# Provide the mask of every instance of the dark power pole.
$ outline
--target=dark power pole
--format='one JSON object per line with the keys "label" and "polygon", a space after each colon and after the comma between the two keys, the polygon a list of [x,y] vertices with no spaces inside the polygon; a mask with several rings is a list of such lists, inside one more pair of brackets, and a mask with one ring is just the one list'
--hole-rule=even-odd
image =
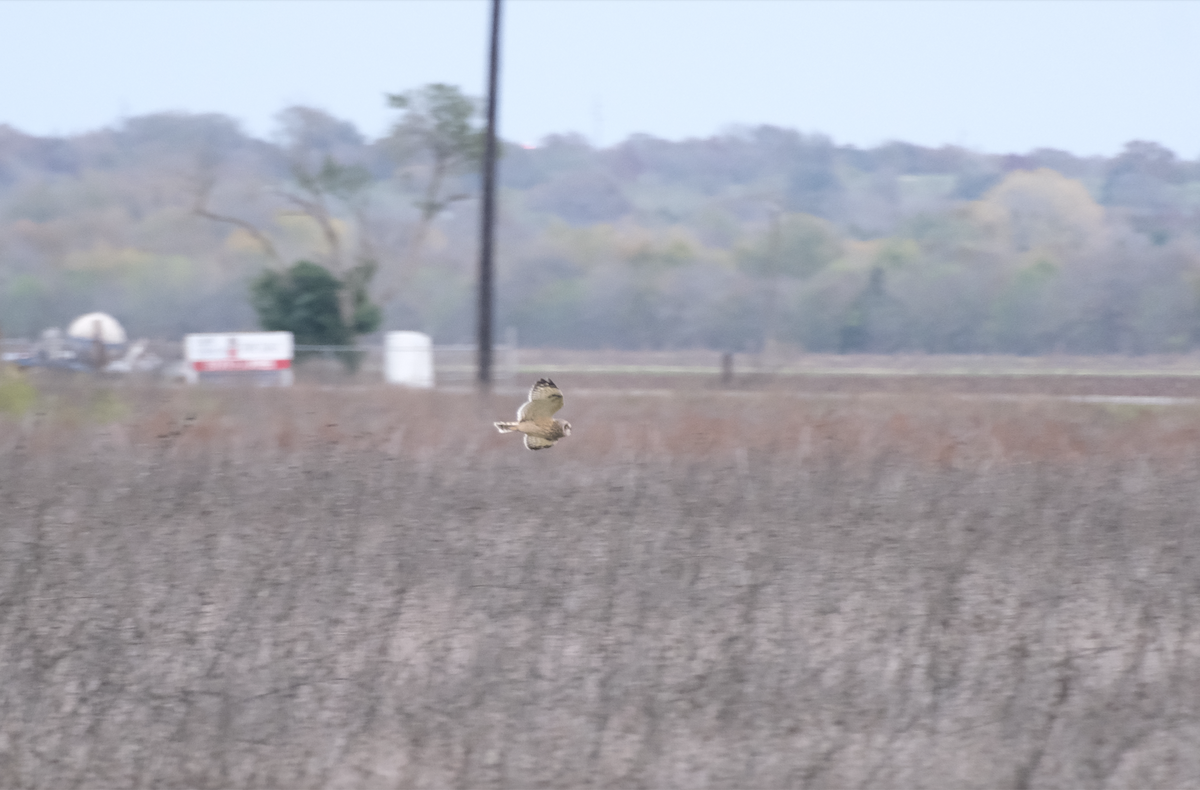
{"label": "dark power pole", "polygon": [[478,316],[478,383],[482,392],[490,389],[492,378],[493,346],[493,264],[495,213],[496,129],[499,58],[501,0],[492,0],[485,148],[483,162],[483,184],[479,273]]}

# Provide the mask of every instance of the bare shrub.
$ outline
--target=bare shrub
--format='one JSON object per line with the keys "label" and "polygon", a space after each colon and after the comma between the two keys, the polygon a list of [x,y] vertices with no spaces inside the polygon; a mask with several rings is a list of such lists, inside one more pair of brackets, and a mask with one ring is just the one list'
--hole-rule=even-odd
{"label": "bare shrub", "polygon": [[52,386],[25,416],[0,418],[0,678],[0,786],[11,787],[1081,787],[1179,787],[1200,785],[1200,638],[1196,623],[1199,411],[1192,407],[1120,407],[1039,400],[984,402],[929,393],[805,399],[786,394],[573,395],[567,405],[575,433],[549,453],[530,453],[488,429],[512,399],[374,388],[229,391],[94,388]]}

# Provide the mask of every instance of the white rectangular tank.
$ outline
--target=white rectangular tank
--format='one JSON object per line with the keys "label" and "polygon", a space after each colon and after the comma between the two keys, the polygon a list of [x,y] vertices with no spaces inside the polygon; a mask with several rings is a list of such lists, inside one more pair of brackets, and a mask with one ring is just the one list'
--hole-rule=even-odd
{"label": "white rectangular tank", "polygon": [[427,334],[411,331],[392,331],[386,333],[385,346],[385,380],[389,383],[398,384],[418,388],[432,388],[434,384],[434,366],[432,338]]}

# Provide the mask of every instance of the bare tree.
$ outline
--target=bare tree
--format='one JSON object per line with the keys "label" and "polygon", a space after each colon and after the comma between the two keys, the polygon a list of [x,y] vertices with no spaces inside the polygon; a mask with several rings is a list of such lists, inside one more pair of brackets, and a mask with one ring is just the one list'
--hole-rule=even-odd
{"label": "bare tree", "polygon": [[484,132],[477,122],[480,111],[478,101],[466,95],[456,86],[434,82],[420,89],[388,95],[388,105],[404,112],[388,137],[388,149],[402,165],[402,178],[416,185],[421,197],[414,203],[419,210],[419,218],[411,236],[405,256],[405,268],[410,270],[415,266],[434,220],[454,203],[471,197],[467,192],[447,192],[452,177],[476,170],[482,156],[484,143]]}
{"label": "bare tree", "polygon": [[281,267],[285,264],[272,240],[255,224],[239,217],[215,212],[208,207],[212,192],[217,182],[217,178],[215,165],[202,160],[197,169],[194,191],[195,195],[192,211],[196,215],[217,222],[231,224],[243,230],[253,238],[273,261]]}
{"label": "bare tree", "polygon": [[[366,289],[378,269],[378,263],[367,220],[367,191],[372,181],[370,173],[363,166],[342,164],[326,154],[319,168],[309,169],[299,156],[292,161],[292,175],[300,191],[285,190],[280,194],[298,209],[296,213],[311,218],[320,228],[329,248],[330,270],[347,285],[339,293],[339,311],[347,325],[352,324],[354,311],[354,294],[357,288]],[[338,200],[356,220],[358,248],[351,265],[346,260],[345,242],[335,224],[330,202]]]}
{"label": "bare tree", "polygon": [[[288,213],[309,218],[318,226],[327,245],[326,259],[330,272],[345,285],[338,292],[338,310],[345,326],[353,326],[355,321],[355,294],[367,290],[379,266],[376,246],[371,240],[368,218],[368,190],[372,181],[369,171],[360,165],[339,163],[329,152],[325,152],[318,167],[308,165],[313,152],[304,148],[307,138],[292,128],[290,132],[293,139],[290,168],[296,188],[283,187],[277,191],[279,197],[295,208]],[[217,162],[213,157],[201,155],[196,168],[194,213],[209,220],[231,224],[247,232],[277,265],[284,266],[285,262],[268,234],[250,220],[210,210],[209,201],[217,180]],[[356,246],[351,263],[344,232],[338,230],[332,206],[338,202],[354,219],[357,227]]]}

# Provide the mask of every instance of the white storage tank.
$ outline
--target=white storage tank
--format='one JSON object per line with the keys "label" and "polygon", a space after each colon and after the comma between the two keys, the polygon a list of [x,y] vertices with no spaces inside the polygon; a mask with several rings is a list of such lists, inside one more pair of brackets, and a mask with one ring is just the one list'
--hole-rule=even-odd
{"label": "white storage tank", "polygon": [[127,342],[126,332],[119,322],[110,315],[102,312],[93,312],[81,316],[72,321],[67,330],[67,337],[75,341],[93,342],[98,339],[107,346],[120,346]]}
{"label": "white storage tank", "polygon": [[432,388],[434,384],[434,366],[432,338],[428,335],[420,332],[408,331],[392,331],[386,333],[385,344],[385,380],[390,383],[419,388]]}

